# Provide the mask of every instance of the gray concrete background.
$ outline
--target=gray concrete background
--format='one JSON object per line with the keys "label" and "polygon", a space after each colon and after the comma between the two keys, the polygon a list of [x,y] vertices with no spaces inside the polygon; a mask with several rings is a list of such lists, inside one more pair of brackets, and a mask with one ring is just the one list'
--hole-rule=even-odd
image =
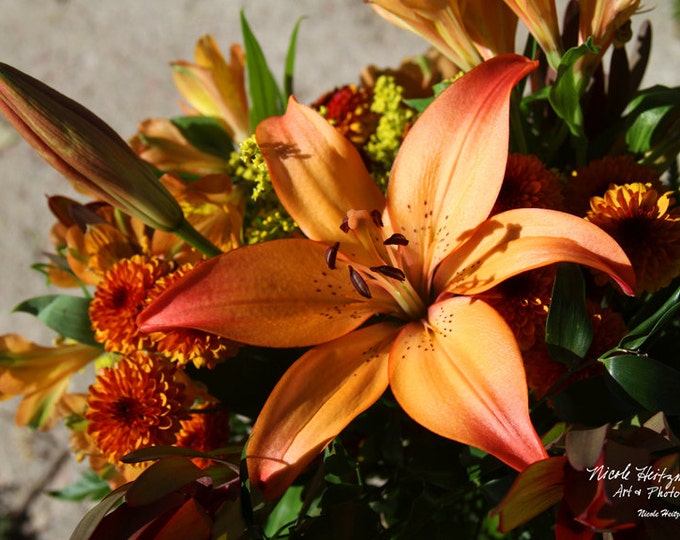
{"label": "gray concrete background", "polygon": [[[280,77],[290,31],[298,17],[305,16],[299,36],[296,92],[302,102],[309,102],[333,86],[356,81],[361,68],[368,64],[396,66],[404,56],[421,53],[426,47],[425,42],[386,23],[359,0],[115,0],[0,0],[0,60],[26,71],[86,105],[126,137],[133,134],[138,122],[149,116],[167,117],[179,113],[178,98],[167,62],[177,59],[192,60],[195,40],[204,33],[212,34],[226,53],[231,42],[240,42],[239,10],[243,8],[275,72]],[[33,317],[9,313],[23,299],[48,293],[41,275],[29,269],[31,264],[43,260],[41,253],[49,248],[48,233],[53,221],[46,209],[45,195],[72,194],[70,187],[0,120],[0,333],[17,332],[44,345],[52,338]],[[65,429],[56,429],[48,433],[35,433],[14,428],[13,417],[16,399],[0,403],[0,515],[28,508],[28,529],[38,538],[66,539],[87,507],[52,500],[41,491],[66,485],[78,478],[81,469],[67,452]],[[649,0],[643,3],[649,11],[634,18],[634,28],[645,18],[653,20],[655,44],[646,84],[680,85],[680,42],[672,16],[672,0]],[[81,383],[92,375],[84,374]]]}

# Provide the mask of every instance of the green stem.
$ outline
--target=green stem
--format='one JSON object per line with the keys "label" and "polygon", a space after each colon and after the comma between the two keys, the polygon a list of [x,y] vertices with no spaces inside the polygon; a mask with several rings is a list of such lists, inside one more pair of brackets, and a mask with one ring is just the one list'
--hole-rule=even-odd
{"label": "green stem", "polygon": [[209,241],[194,228],[185,218],[180,224],[177,229],[173,230],[172,233],[208,257],[213,257],[222,253],[222,251]]}

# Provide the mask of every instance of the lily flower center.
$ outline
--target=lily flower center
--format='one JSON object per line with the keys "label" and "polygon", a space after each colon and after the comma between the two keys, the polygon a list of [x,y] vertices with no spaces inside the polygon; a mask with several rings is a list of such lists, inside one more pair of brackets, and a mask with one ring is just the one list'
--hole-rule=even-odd
{"label": "lily flower center", "polygon": [[373,298],[375,289],[382,289],[394,300],[386,311],[400,319],[415,320],[423,317],[426,311],[426,304],[408,279],[404,267],[404,248],[409,242],[401,233],[391,233],[388,227],[384,226],[381,213],[377,210],[350,210],[340,226],[342,231],[355,237],[363,248],[361,255],[343,252],[341,242],[337,242],[326,250],[326,261],[330,269],[334,269],[337,255],[346,257],[349,263],[349,278],[356,291],[365,298]]}

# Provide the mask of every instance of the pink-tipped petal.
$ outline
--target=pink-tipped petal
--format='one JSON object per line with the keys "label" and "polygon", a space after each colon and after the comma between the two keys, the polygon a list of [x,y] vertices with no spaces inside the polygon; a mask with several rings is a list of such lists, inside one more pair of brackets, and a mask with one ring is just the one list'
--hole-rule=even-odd
{"label": "pink-tipped petal", "polygon": [[327,246],[305,239],[290,239],[267,242],[241,248],[213,258],[199,265],[182,280],[165,292],[142,313],[138,321],[143,332],[170,329],[176,327],[193,328],[216,334],[240,342],[259,346],[282,347],[310,346],[332,340],[353,330],[379,310],[380,288],[375,291],[372,299],[363,298],[352,285],[347,264],[338,260],[334,270],[329,269],[325,258]]}
{"label": "pink-tipped petal", "polygon": [[447,438],[479,448],[493,455],[515,469],[522,470],[531,463],[544,459],[547,455],[531,422],[528,411],[528,393],[521,355],[511,330],[499,314],[484,302],[465,297],[455,297],[435,304],[429,309],[428,320],[407,325],[397,337],[390,356],[390,384],[397,401],[412,418],[428,429]]}
{"label": "pink-tipped petal", "polygon": [[428,276],[437,265],[456,245],[461,234],[478,226],[489,214],[497,197],[503,180],[508,148],[509,126],[509,95],[514,85],[536,67],[535,63],[516,55],[504,55],[485,62],[455,82],[433,101],[407,135],[395,161],[388,189],[388,212],[395,231],[404,234],[410,242],[409,247],[420,267],[414,269],[414,275]]}

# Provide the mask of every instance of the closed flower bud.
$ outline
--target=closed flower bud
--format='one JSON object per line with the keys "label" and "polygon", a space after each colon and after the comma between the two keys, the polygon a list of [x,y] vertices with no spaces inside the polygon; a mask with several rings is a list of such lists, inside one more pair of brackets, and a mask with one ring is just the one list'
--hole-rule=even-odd
{"label": "closed flower bud", "polygon": [[33,148],[51,165],[80,188],[156,229],[173,231],[183,225],[184,218],[181,208],[169,192],[159,182],[152,167],[136,155],[122,138],[107,124],[86,108],[43,83],[8,65],[0,63],[0,110]]}

